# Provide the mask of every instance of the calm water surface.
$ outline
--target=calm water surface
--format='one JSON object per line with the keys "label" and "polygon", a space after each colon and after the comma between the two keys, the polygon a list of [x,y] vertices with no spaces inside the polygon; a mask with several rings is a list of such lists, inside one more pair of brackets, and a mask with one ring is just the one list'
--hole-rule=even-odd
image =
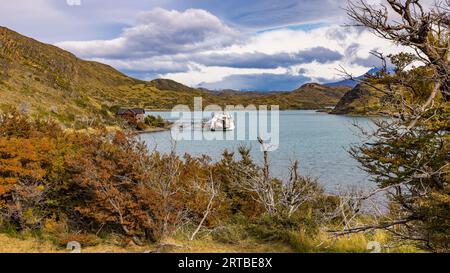
{"label": "calm water surface", "polygon": [[[331,191],[335,190],[339,185],[344,186],[349,185],[372,186],[368,176],[365,172],[359,169],[358,164],[348,153],[350,147],[362,141],[358,129],[353,125],[356,123],[364,127],[371,127],[371,119],[331,115],[312,111],[280,111],[280,143],[278,149],[270,153],[271,169],[272,174],[279,177],[287,177],[289,165],[292,160],[299,160],[303,174],[317,177],[326,188]],[[261,164],[262,154],[257,141],[240,141],[234,140],[218,141],[196,140],[176,142],[176,152],[181,155],[188,153],[195,156],[207,154],[214,160],[219,160],[225,149],[236,151],[242,145],[251,148],[253,159]],[[170,131],[140,135],[140,137],[150,148],[163,152],[170,152],[173,142]],[[150,112],[151,115],[159,115],[166,119],[173,119],[170,112]],[[208,134],[224,134],[223,132],[204,132]],[[235,134],[232,132],[227,132],[226,134]],[[240,124],[237,124],[238,129]]]}

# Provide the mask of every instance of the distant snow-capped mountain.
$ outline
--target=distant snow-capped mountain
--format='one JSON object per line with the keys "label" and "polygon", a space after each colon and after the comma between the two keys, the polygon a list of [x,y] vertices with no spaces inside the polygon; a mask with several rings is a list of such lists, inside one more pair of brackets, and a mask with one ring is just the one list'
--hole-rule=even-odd
{"label": "distant snow-capped mountain", "polygon": [[[341,81],[329,83],[324,84],[324,85],[332,87],[341,86],[348,86],[353,88],[358,85],[359,82],[358,81],[363,79],[366,75],[375,75],[383,69],[381,68],[375,67],[366,72],[365,74],[354,78],[354,80],[346,79]],[[394,69],[392,68],[388,68],[387,71],[389,74],[393,74],[394,73]]]}

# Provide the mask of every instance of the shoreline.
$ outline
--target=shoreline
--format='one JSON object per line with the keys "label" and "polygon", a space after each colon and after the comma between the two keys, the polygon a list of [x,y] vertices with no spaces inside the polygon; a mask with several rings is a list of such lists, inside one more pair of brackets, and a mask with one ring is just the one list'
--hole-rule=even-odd
{"label": "shoreline", "polygon": [[146,134],[162,132],[169,131],[172,129],[170,128],[159,128],[153,127],[155,128],[150,128],[143,130],[135,130],[136,134],[140,135],[142,134]]}
{"label": "shoreline", "polygon": [[[388,115],[381,113],[370,113],[366,114],[360,113],[336,113],[329,109],[317,108],[319,109],[282,109],[278,110],[281,112],[296,111],[314,111],[317,113],[327,114],[332,115],[340,116],[357,117],[376,118],[380,118],[385,117]],[[171,110],[150,110],[146,109],[145,111],[148,113],[159,113],[157,112],[166,113],[171,112]],[[240,110],[236,112],[243,111],[247,111],[245,110]]]}

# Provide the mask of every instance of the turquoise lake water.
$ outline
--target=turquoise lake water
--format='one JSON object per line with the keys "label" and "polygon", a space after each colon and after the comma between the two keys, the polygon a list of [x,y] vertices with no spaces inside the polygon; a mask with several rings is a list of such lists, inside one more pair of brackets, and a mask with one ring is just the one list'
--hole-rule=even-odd
{"label": "turquoise lake water", "polygon": [[[349,155],[348,151],[351,146],[362,142],[359,130],[354,125],[355,123],[363,127],[369,128],[372,123],[370,119],[362,117],[352,117],[332,115],[313,111],[280,111],[279,121],[279,145],[278,149],[269,153],[270,158],[272,175],[283,178],[287,177],[291,160],[299,160],[302,174],[317,177],[328,190],[332,191],[341,186],[355,185],[364,186],[374,186],[369,180],[370,176],[360,169],[358,163]],[[206,154],[214,160],[218,160],[225,149],[236,151],[242,145],[251,148],[251,154],[256,162],[262,163],[262,155],[258,141],[222,140],[183,140],[174,142],[170,131],[139,135],[140,139],[146,143],[151,150],[155,149],[162,152],[169,152],[174,144],[176,152],[181,155],[188,153],[195,156]],[[150,112],[151,115],[159,115],[165,119],[174,120],[170,112]],[[235,132],[214,132],[204,131],[205,134],[224,134],[232,138]],[[237,128],[248,126],[248,122],[242,124],[236,123]],[[203,131],[198,128],[194,130]],[[207,118],[211,114],[206,114]]]}

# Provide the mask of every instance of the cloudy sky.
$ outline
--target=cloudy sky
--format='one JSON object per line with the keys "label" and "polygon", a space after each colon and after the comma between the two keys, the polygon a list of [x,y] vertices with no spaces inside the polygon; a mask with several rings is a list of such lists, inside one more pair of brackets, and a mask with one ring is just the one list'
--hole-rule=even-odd
{"label": "cloudy sky", "polygon": [[348,22],[344,10],[347,1],[336,0],[186,0],[16,0],[0,2],[0,24],[26,35],[58,46],[71,52],[84,59],[94,60],[109,64],[130,76],[146,80],[157,78],[169,78],[190,86],[218,89],[259,90],[263,91],[292,90],[307,82],[318,82],[323,83],[341,80],[341,76],[336,70],[341,65],[354,74],[359,76],[380,63],[368,53],[373,49],[389,53],[395,52],[400,49],[365,30],[342,26]]}

